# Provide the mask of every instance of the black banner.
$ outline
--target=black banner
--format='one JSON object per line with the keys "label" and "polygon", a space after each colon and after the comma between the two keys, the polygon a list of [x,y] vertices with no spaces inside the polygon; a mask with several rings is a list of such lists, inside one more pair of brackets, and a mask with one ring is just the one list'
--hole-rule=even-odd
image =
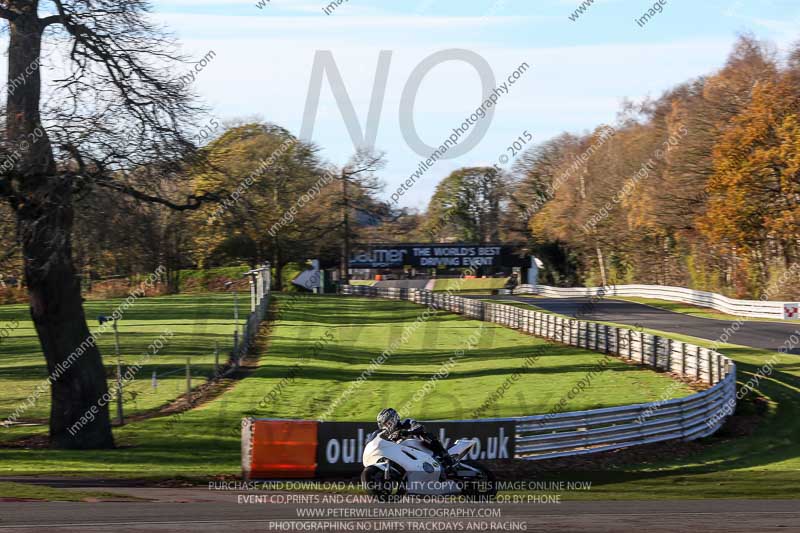
{"label": "black banner", "polygon": [[[317,474],[322,476],[329,475],[358,474],[363,470],[362,457],[367,437],[378,429],[374,422],[321,422],[318,427]],[[514,446],[515,424],[510,421],[476,421],[465,422],[424,422],[425,430],[438,437],[447,449],[459,438],[478,438],[480,443],[467,455],[469,459],[478,461],[485,460],[514,458]]]}
{"label": "black banner", "polygon": [[405,267],[426,268],[434,268],[498,267],[521,267],[527,265],[524,257],[517,254],[513,247],[494,244],[479,245],[461,244],[421,244],[417,245],[374,245],[353,252],[348,265],[352,268],[401,268]]}

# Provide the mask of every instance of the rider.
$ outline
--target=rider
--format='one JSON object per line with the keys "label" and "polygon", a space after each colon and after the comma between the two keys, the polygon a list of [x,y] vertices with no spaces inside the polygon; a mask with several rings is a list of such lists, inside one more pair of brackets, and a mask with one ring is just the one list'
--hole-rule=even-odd
{"label": "rider", "polygon": [[402,440],[409,437],[415,437],[420,439],[430,448],[434,455],[445,467],[449,467],[453,465],[453,461],[450,455],[444,448],[440,441],[433,435],[425,431],[424,426],[418,422],[412,419],[406,419],[401,421],[398,412],[392,408],[385,408],[377,415],[377,423],[379,428],[383,433],[383,438],[395,442]]}

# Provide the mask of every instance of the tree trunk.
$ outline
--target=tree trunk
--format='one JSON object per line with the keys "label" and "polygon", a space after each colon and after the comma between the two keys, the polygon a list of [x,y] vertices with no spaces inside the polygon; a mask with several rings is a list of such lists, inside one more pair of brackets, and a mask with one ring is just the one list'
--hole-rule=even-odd
{"label": "tree trunk", "polygon": [[[51,145],[41,125],[39,110],[41,86],[39,63],[42,31],[36,12],[36,2],[19,1],[14,4],[19,14],[9,25],[8,80],[25,80],[21,86],[8,85],[6,131],[10,151],[16,161],[14,175],[18,180],[18,195],[13,203],[23,252],[26,283],[28,287],[31,314],[51,378],[50,442],[52,447],[76,449],[107,448],[114,446],[107,404],[99,405],[101,399],[108,389],[99,349],[87,342],[90,336],[83,311],[79,280],[74,269],[71,253],[71,237],[73,214],[70,180],[58,175]],[[73,434],[68,430],[91,410],[94,419]]]}
{"label": "tree trunk", "polygon": [[[31,314],[47,364],[51,386],[50,441],[52,447],[75,449],[110,448],[114,446],[107,403],[101,402],[101,398],[108,392],[106,377],[99,349],[89,341],[91,337],[83,311],[79,280],[72,265],[70,234],[72,226],[72,208],[70,204],[69,185],[61,183],[35,201],[28,201],[18,212],[18,223],[21,230]],[[69,430],[84,417],[95,419],[76,429]]]}
{"label": "tree trunk", "polygon": [[608,287],[608,285],[605,268],[605,262],[603,254],[600,245],[596,243],[596,251],[601,277],[602,287]]}

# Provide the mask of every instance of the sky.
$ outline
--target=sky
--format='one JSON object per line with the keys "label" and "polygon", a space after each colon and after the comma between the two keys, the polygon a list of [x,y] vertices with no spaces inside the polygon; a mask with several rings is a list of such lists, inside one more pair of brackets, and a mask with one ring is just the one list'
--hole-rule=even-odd
{"label": "sky", "polygon": [[[384,99],[380,112],[375,148],[385,152],[388,163],[380,175],[386,183],[385,199],[416,170],[421,157],[406,142],[400,127],[401,96],[413,70],[429,55],[448,49],[469,49],[485,59],[499,84],[523,62],[531,66],[496,104],[485,135],[475,147],[456,158],[438,161],[399,201],[399,206],[424,209],[438,182],[457,167],[499,164],[508,168],[515,162],[507,148],[522,137],[526,148],[565,131],[580,133],[614,120],[622,100],[656,97],[671,86],[721,68],[738,33],[750,32],[784,50],[800,38],[800,2],[771,0],[717,1],[662,0],[662,11],[641,27],[636,21],[654,3],[648,0],[596,0],[575,20],[570,19],[580,0],[345,0],[327,15],[322,11],[332,0],[264,0],[260,8],[255,0],[157,0],[153,5],[154,17],[180,38],[186,52],[198,58],[213,50],[215,55],[192,84],[217,119],[256,118],[281,125],[299,136],[316,52],[332,52],[362,129],[366,124],[381,50],[392,51]],[[434,66],[420,84],[413,106],[413,120],[418,136],[429,145],[440,145],[483,101],[481,81],[474,66],[462,61],[448,61]],[[321,156],[333,164],[343,165],[356,149],[325,77],[311,140],[321,147]]]}

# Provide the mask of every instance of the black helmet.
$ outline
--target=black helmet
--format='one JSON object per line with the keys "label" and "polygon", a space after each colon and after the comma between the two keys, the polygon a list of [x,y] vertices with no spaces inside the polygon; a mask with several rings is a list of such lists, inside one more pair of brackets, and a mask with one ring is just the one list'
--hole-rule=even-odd
{"label": "black helmet", "polygon": [[400,422],[400,417],[396,410],[392,408],[386,408],[381,411],[376,418],[378,427],[388,433],[392,433],[396,428]]}

